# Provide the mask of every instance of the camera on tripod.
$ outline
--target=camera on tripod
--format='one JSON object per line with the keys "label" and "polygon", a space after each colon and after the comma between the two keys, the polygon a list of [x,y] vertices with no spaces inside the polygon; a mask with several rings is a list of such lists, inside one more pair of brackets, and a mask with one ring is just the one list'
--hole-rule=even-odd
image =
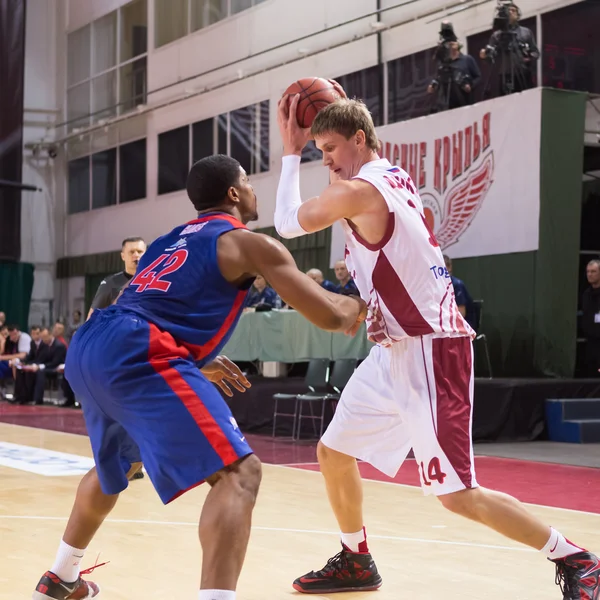
{"label": "camera on tripod", "polygon": [[494,62],[500,53],[512,52],[523,56],[527,56],[527,48],[521,47],[526,45],[519,44],[511,28],[511,22],[510,9],[515,7],[520,17],[520,11],[512,1],[508,0],[497,0],[497,5],[495,8],[495,13],[491,30],[499,35],[497,46],[487,45],[484,49],[485,58]]}
{"label": "camera on tripod", "polygon": [[451,61],[450,46],[448,44],[459,41],[454,31],[452,23],[448,21],[442,22],[439,34],[440,38],[434,54],[434,59],[443,64],[449,64]]}

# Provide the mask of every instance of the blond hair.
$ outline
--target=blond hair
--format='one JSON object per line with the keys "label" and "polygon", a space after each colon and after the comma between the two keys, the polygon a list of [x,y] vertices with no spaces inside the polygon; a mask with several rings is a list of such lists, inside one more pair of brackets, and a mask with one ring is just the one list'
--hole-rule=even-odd
{"label": "blond hair", "polygon": [[319,111],[312,124],[311,133],[314,137],[329,133],[338,133],[348,139],[361,130],[365,133],[366,145],[370,150],[377,152],[379,148],[379,142],[371,115],[365,104],[359,100],[343,98],[334,102]]}

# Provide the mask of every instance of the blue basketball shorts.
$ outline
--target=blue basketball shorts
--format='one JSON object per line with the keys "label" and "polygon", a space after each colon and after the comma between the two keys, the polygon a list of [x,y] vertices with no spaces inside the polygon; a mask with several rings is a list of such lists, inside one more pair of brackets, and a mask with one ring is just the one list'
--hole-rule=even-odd
{"label": "blue basketball shorts", "polygon": [[133,463],[142,462],[161,500],[166,504],[225,467],[252,453],[228,406],[213,384],[206,379],[189,356],[189,352],[175,342],[172,336],[132,313],[111,310],[96,311],[74,336],[68,351],[65,374],[81,404],[102,489],[106,494],[117,494],[128,486],[127,474]]}

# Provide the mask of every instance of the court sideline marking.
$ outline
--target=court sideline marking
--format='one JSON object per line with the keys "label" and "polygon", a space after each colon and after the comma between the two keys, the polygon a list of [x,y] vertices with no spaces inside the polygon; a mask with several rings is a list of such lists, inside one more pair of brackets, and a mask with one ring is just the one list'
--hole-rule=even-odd
{"label": "court sideline marking", "polygon": [[[506,546],[434,539],[417,538],[397,536],[381,535],[373,534],[369,533],[369,538],[395,541],[470,547],[495,550],[505,550],[519,552],[537,552],[533,549],[513,546]],[[190,526],[197,527],[197,522],[164,521],[126,519],[109,519],[104,520],[105,523],[122,524],[172,526]],[[318,530],[284,528],[257,526],[252,526],[252,530],[259,531],[287,533],[296,533],[314,535],[329,535],[339,537],[339,532]],[[68,517],[26,515],[0,515],[0,519],[52,521],[67,521]]]}

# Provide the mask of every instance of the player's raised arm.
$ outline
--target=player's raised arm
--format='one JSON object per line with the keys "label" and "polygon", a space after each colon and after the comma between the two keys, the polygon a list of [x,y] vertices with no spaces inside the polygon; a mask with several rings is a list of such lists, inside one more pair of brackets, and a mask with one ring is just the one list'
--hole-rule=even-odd
{"label": "player's raised arm", "polygon": [[367,315],[366,304],[359,298],[330,293],[298,269],[292,255],[280,242],[268,236],[242,230],[238,230],[221,237],[218,244],[219,265],[224,277],[230,281],[240,280],[251,275],[260,274],[264,277],[286,303],[293,307],[310,321],[324,330],[344,332],[354,334]]}
{"label": "player's raised arm", "polygon": [[[365,108],[364,125],[360,121],[349,124],[350,129],[357,129],[348,137],[329,128],[346,129],[343,122],[345,104],[353,102],[346,100],[336,102],[322,110],[315,119],[311,132],[319,134],[317,141],[323,153],[325,166],[329,167],[331,185],[318,197],[302,202],[300,190],[300,166],[302,149],[310,138],[311,131],[298,126],[297,117],[298,96],[294,96],[290,101],[287,97],[281,100],[278,106],[278,121],[284,147],[284,155],[282,159],[282,169],[277,193],[274,223],[279,235],[288,239],[325,229],[341,218],[352,219],[370,208],[369,204],[372,198],[368,184],[350,178],[357,174],[348,164],[348,151],[342,147],[350,142],[357,159],[357,165],[378,157],[376,153],[378,142],[370,115]],[[340,115],[331,114],[338,110]]]}

